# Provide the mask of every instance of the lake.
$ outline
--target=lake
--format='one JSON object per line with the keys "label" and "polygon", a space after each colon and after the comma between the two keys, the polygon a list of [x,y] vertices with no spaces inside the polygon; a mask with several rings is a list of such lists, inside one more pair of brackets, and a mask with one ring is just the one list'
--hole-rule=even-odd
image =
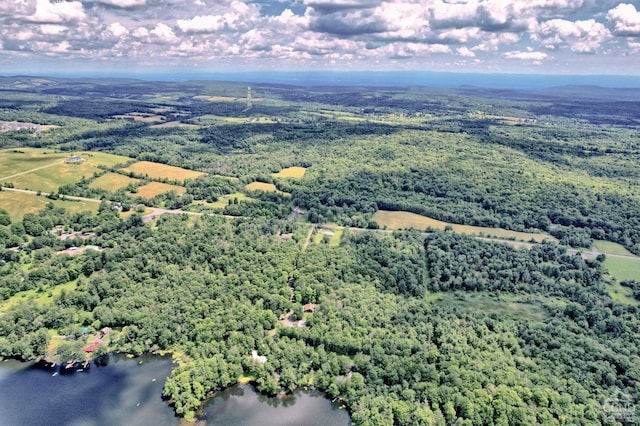
{"label": "lake", "polygon": [[[14,361],[0,362],[0,423],[14,426],[51,425],[93,426],[102,425],[181,425],[180,421],[174,414],[172,408],[161,398],[164,381],[173,367],[170,357],[148,356],[132,359],[112,354],[106,367],[92,366],[88,372],[78,372],[68,375],[61,375],[45,369],[35,367],[32,363],[21,363]],[[350,419],[347,412],[318,393],[307,393],[299,392],[286,398],[270,398],[257,394],[250,385],[237,385],[218,393],[205,404],[198,424],[209,425],[311,425],[318,426],[349,425]]]}

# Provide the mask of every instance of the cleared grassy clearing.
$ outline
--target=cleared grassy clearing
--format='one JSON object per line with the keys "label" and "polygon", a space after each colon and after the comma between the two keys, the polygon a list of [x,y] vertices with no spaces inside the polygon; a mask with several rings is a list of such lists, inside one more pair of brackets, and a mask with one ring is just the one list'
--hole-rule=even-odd
{"label": "cleared grassy clearing", "polygon": [[283,169],[278,172],[273,174],[274,177],[281,178],[294,178],[299,179],[305,176],[306,171],[306,167],[293,166],[295,167],[290,167]]}
{"label": "cleared grassy clearing", "polygon": [[618,282],[608,284],[605,288],[610,297],[616,302],[625,304],[636,305],[640,305],[640,301],[636,300],[633,296],[633,291],[629,288],[623,286]]}
{"label": "cleared grassy clearing", "polygon": [[274,184],[261,182],[252,182],[246,185],[247,190],[253,191],[276,192],[282,194],[288,194],[284,192],[279,190],[278,190]]}
{"label": "cleared grassy clearing", "polygon": [[239,192],[235,192],[237,193],[232,193],[220,198],[215,202],[211,203],[204,201],[198,201],[194,203],[196,203],[210,208],[221,209],[225,208],[228,204],[230,200],[236,199],[240,202],[245,201],[251,201],[252,199],[244,194]]}
{"label": "cleared grassy clearing", "polygon": [[88,152],[84,151],[74,154],[85,159],[85,162],[102,166],[111,167],[131,161],[132,159],[128,157],[106,153],[100,152]]}
{"label": "cleared grassy clearing", "polygon": [[5,177],[37,168],[50,165],[61,161],[69,155],[66,153],[47,153],[43,150],[31,148],[19,148],[15,149],[8,149],[0,150],[0,180],[3,180]]}
{"label": "cleared grassy clearing", "polygon": [[543,321],[550,318],[544,305],[557,304],[561,301],[535,296],[528,296],[526,297],[506,294],[496,295],[492,293],[453,293],[437,292],[435,293],[428,293],[426,297],[428,301],[434,304],[447,306],[474,312],[483,312],[487,314],[495,314],[499,316],[508,318],[532,321]]}
{"label": "cleared grassy clearing", "polygon": [[99,177],[90,183],[89,187],[92,188],[101,189],[109,191],[115,191],[119,189],[123,188],[131,184],[136,184],[141,180],[115,173],[107,173]]}
{"label": "cleared grassy clearing", "polygon": [[465,225],[453,224],[441,221],[413,213],[408,212],[379,210],[373,215],[372,219],[382,227],[386,227],[392,229],[411,228],[423,230],[429,227],[438,230],[443,230],[449,225],[454,232],[472,235],[479,235],[481,234],[498,238],[513,239],[524,241],[534,240],[541,243],[544,240],[557,241],[554,237],[544,234],[527,233],[507,230],[499,228],[491,228]]}
{"label": "cleared grassy clearing", "polygon": [[621,245],[617,243],[606,241],[600,240],[596,240],[593,245],[599,252],[604,253],[619,255],[630,256],[634,255]]}
{"label": "cleared grassy clearing", "polygon": [[6,312],[13,306],[23,303],[35,304],[42,306],[52,303],[54,298],[60,295],[64,289],[67,292],[74,290],[77,282],[75,280],[68,283],[59,285],[47,290],[39,291],[35,289],[19,292],[14,295],[10,298],[2,303],[0,307],[0,312]]}
{"label": "cleared grassy clearing", "polygon": [[46,192],[56,192],[60,186],[77,183],[84,177],[92,176],[96,172],[100,170],[94,162],[88,161],[78,163],[68,163],[60,162],[49,167],[34,170],[22,175],[14,177],[10,179],[16,188],[27,189]]}
{"label": "cleared grassy clearing", "polygon": [[118,119],[129,119],[142,122],[149,123],[153,123],[163,121],[164,117],[157,115],[152,115],[131,113],[131,114],[114,115],[113,118]]}
{"label": "cleared grassy clearing", "polygon": [[97,166],[105,166],[109,167],[129,161],[128,157],[96,152],[82,152],[74,155],[82,158],[82,162],[68,163],[63,161],[71,156],[67,153],[49,152],[43,149],[25,148],[0,150],[0,180],[13,183],[18,188],[47,192],[55,192],[62,185],[77,183],[83,177],[91,176],[95,172],[99,170]]}
{"label": "cleared grassy clearing", "polygon": [[153,213],[153,209],[145,208],[143,212],[139,212],[135,209],[130,210],[125,212],[120,212],[120,217],[123,219],[127,219],[135,214],[139,214],[140,216],[144,216]]}
{"label": "cleared grassy clearing", "polygon": [[128,167],[123,169],[124,172],[131,172],[137,175],[146,175],[154,179],[161,179],[166,178],[166,179],[183,181],[187,179],[194,179],[205,174],[205,173],[168,165],[146,161],[142,161],[133,164]]}
{"label": "cleared grassy clearing", "polygon": [[150,126],[152,128],[171,128],[178,127],[193,128],[197,128],[198,126],[193,124],[183,123],[179,121],[169,121],[171,122],[167,122],[159,124],[155,124]]}
{"label": "cleared grassy clearing", "polygon": [[151,182],[148,184],[137,188],[137,193],[133,195],[136,195],[145,198],[151,199],[157,195],[168,192],[174,191],[178,194],[182,194],[186,192],[186,188],[181,186],[174,185],[157,182]]}
{"label": "cleared grassy clearing", "polygon": [[198,95],[193,97],[193,99],[204,100],[212,102],[231,102],[242,101],[246,102],[246,98],[241,98],[225,96],[212,96],[202,95]]}
{"label": "cleared grassy clearing", "polygon": [[319,228],[316,233],[313,237],[313,244],[320,244],[324,241],[328,241],[328,246],[339,246],[341,238],[343,233],[343,229],[323,229]]}
{"label": "cleared grassy clearing", "polygon": [[75,213],[83,211],[89,211],[96,213],[99,207],[99,203],[69,201],[59,200],[51,200],[43,196],[38,196],[34,194],[21,193],[10,191],[0,191],[0,207],[8,212],[13,222],[21,221],[26,213],[34,213],[45,208],[50,201],[57,207],[61,207],[70,212]]}
{"label": "cleared grassy clearing", "polygon": [[623,258],[607,256],[603,264],[610,275],[619,281],[632,280],[640,281],[640,258]]}

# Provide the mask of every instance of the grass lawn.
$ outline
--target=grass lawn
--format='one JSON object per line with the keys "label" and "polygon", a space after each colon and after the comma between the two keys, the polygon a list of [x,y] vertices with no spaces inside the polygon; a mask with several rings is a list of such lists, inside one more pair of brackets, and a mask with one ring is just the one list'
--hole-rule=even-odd
{"label": "grass lawn", "polygon": [[119,189],[127,186],[132,183],[134,184],[140,182],[140,180],[116,173],[109,172],[99,177],[90,183],[89,187],[94,188],[101,189],[109,191],[115,191]]}
{"label": "grass lawn", "polygon": [[10,216],[13,223],[22,220],[25,214],[30,213],[34,213],[45,208],[48,202],[53,202],[54,206],[64,208],[68,211],[74,213],[84,211],[89,211],[96,213],[100,203],[73,201],[51,200],[43,196],[39,196],[32,194],[21,193],[10,191],[0,191],[0,207],[6,210]]}
{"label": "grass lawn", "polygon": [[318,228],[316,233],[313,237],[313,244],[321,244],[324,239],[328,239],[329,246],[339,246],[341,238],[343,233],[343,229],[326,229]]}
{"label": "grass lawn", "polygon": [[257,191],[272,192],[276,192],[282,194],[288,194],[284,192],[279,190],[278,190],[274,184],[261,182],[252,182],[246,185],[246,190]]}
{"label": "grass lawn", "polygon": [[177,194],[182,194],[186,192],[186,188],[181,186],[174,185],[157,182],[151,182],[148,184],[137,188],[137,193],[131,195],[135,195],[150,199],[157,195],[168,192],[172,191],[176,191]]}
{"label": "grass lawn", "polygon": [[146,175],[154,179],[165,179],[183,181],[187,179],[194,179],[205,174],[205,173],[168,165],[146,161],[142,161],[133,164],[128,167],[123,169],[124,172],[133,172],[134,174],[143,176]]}
{"label": "grass lawn", "polygon": [[283,178],[296,178],[298,179],[304,177],[307,168],[296,166],[293,167],[290,167],[283,169],[277,173],[272,174],[274,177]]}
{"label": "grass lawn", "polygon": [[473,235],[482,235],[508,239],[513,238],[520,241],[527,241],[534,240],[541,243],[543,240],[558,241],[553,237],[547,234],[527,233],[507,230],[499,228],[493,228],[453,224],[441,221],[424,216],[408,212],[379,210],[373,215],[372,220],[378,223],[381,228],[385,226],[390,229],[413,228],[419,230],[424,230],[429,227],[439,230],[443,230],[450,225],[454,232]]}
{"label": "grass lawn", "polygon": [[607,256],[603,264],[610,275],[619,281],[632,280],[640,281],[640,258],[622,258]]}
{"label": "grass lawn", "polygon": [[634,255],[621,245],[617,243],[606,241],[600,240],[596,240],[593,245],[599,252],[611,254],[630,256]]}

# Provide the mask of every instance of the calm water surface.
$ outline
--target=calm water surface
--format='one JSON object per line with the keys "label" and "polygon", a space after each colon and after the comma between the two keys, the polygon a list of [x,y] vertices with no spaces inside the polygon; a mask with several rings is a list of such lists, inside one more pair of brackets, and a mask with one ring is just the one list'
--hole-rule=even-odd
{"label": "calm water surface", "polygon": [[[37,368],[31,364],[12,361],[0,362],[0,425],[25,426],[43,425],[96,426],[109,425],[148,426],[181,425],[171,408],[161,397],[164,382],[173,367],[171,358],[154,356],[130,359],[120,356],[112,356],[107,367],[92,366],[89,372],[77,372],[70,375],[53,375],[53,371]],[[238,385],[218,393],[206,403],[198,425],[253,425],[272,425],[345,426],[350,424],[349,414],[318,393],[307,393],[299,392],[287,398],[270,398],[257,394],[250,385]]]}
{"label": "calm water surface", "polygon": [[205,405],[201,418],[207,425],[218,426],[232,425],[237,426],[251,426],[255,425],[266,426],[345,426],[350,424],[350,418],[347,412],[318,392],[297,392],[290,396],[283,398],[270,398],[256,393],[251,385],[237,385],[220,392]]}

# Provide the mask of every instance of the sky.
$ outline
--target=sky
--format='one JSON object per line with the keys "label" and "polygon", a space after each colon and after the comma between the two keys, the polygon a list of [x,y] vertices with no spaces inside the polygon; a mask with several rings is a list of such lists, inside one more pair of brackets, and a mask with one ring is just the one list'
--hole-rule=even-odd
{"label": "sky", "polygon": [[51,73],[118,73],[284,71],[385,71],[394,70],[496,73],[640,75],[640,1],[593,0],[207,0],[0,0],[0,73],[42,74]]}

